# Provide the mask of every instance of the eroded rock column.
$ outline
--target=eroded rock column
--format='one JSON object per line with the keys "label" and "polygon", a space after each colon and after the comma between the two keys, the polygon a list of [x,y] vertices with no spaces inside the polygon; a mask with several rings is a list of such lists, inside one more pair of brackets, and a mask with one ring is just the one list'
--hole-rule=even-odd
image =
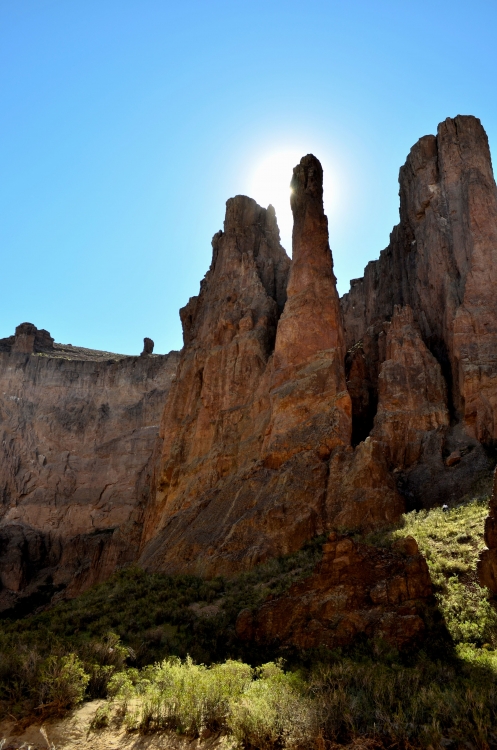
{"label": "eroded rock column", "polygon": [[312,155],[306,155],[293,171],[291,205],[294,218],[292,263],[287,290],[287,301],[278,325],[271,381],[271,421],[264,444],[264,460],[268,466],[277,467],[296,453],[308,450],[316,451],[321,458],[326,458],[336,446],[349,444],[351,436],[351,401],[346,387],[344,366],[345,348],[340,308],[328,238],[328,226],[323,207],[323,174],[320,162]]}

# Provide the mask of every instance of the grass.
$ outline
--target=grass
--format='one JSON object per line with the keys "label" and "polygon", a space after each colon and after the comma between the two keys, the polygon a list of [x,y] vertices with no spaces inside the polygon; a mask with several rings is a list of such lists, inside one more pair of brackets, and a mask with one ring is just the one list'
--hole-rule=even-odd
{"label": "grass", "polygon": [[468,643],[489,648],[497,648],[497,612],[488,598],[486,590],[479,586],[476,573],[476,565],[480,553],[485,547],[483,536],[484,521],[488,513],[488,499],[469,502],[444,512],[441,508],[410,513],[404,516],[403,527],[393,533],[393,537],[412,535],[418,543],[420,550],[427,560],[439,608],[454,643]]}
{"label": "grass", "polygon": [[220,731],[235,748],[331,748],[336,744],[362,740],[384,748],[497,748],[497,616],[494,606],[476,580],[476,563],[483,543],[483,526],[488,504],[476,499],[444,513],[441,509],[406,514],[401,528],[366,540],[381,545],[410,534],[415,538],[430,567],[437,605],[426,610],[427,638],[422,651],[398,653],[379,643],[358,643],[348,650],[291,653],[285,665],[276,653],[252,651],[237,641],[233,625],[241,608],[257,606],[270,593],[277,595],[312,571],[321,554],[322,539],[314,540],[299,553],[270,562],[232,580],[148,575],[137,569],[127,569],[73,601],[64,602],[38,615],[0,625],[0,695],[5,709],[20,716],[40,705],[62,711],[86,697],[108,697],[93,719],[94,732],[124,722],[129,731],[142,732],[171,730],[194,737]]}

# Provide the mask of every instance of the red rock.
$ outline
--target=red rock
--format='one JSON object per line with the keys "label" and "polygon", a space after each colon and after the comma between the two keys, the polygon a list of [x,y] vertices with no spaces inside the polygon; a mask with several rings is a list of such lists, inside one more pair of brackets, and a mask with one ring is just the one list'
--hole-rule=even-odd
{"label": "red rock", "polygon": [[440,365],[424,343],[409,306],[402,307],[396,306],[387,334],[386,345],[386,359],[382,364],[378,380],[378,406],[371,437],[382,443],[385,456],[391,468],[405,469],[420,460],[427,442],[431,447],[430,433],[437,432],[442,440],[443,432],[450,424],[447,402],[447,390]]}
{"label": "red rock", "polygon": [[313,155],[307,155],[294,170],[291,186],[291,205],[294,217],[292,262],[288,283],[286,304],[278,324],[270,384],[271,420],[264,440],[263,455],[266,465],[276,468],[293,455],[304,450],[316,450],[321,458],[326,458],[337,445],[349,445],[351,436],[351,401],[346,385],[344,368],[345,348],[341,313],[328,238],[328,226],[323,207],[323,176],[321,164]]}
{"label": "red rock", "polygon": [[460,463],[462,457],[461,454],[460,450],[455,450],[447,457],[445,461],[445,465],[448,467],[454,466]]}
{"label": "red rock", "polygon": [[[27,324],[18,327],[12,351],[0,353],[0,598],[0,609],[12,607],[20,594],[28,596],[51,578],[52,592],[65,587],[67,592],[75,593],[93,583],[106,578],[117,566],[135,558],[139,539],[141,507],[147,495],[147,465],[158,436],[158,422],[177,363],[177,354],[142,358],[122,356],[54,344],[49,334]],[[45,346],[43,355],[23,353],[22,349],[37,349]],[[31,344],[23,346],[29,336]]]}
{"label": "red rock", "polygon": [[431,596],[431,582],[426,562],[418,551],[416,542],[411,538],[400,541],[390,549],[380,549],[333,534],[323,548],[323,558],[312,575],[300,582],[294,583],[285,594],[267,601],[254,613],[246,609],[240,613],[236,626],[237,636],[244,640],[253,640],[258,643],[281,642],[303,648],[315,648],[321,646],[336,648],[348,644],[360,635],[384,639],[397,648],[405,647],[423,634],[424,624],[419,612],[424,602]]}
{"label": "red rock", "polygon": [[383,445],[369,437],[354,449],[338,449],[332,454],[329,464],[329,475],[326,499],[327,527],[342,530],[366,531],[396,524],[405,510],[405,504],[397,489],[394,477],[390,474]]}
{"label": "red rock", "polygon": [[348,349],[363,338],[370,327],[379,325],[393,315],[395,305],[410,304],[424,341],[440,363],[451,384],[451,395],[456,415],[462,420],[469,435],[483,442],[490,442],[497,437],[497,299],[493,291],[497,276],[497,191],[493,175],[487,137],[478,119],[467,116],[459,116],[439,124],[437,137],[425,135],[412,149],[405,165],[400,172],[400,222],[392,233],[389,247],[380,254],[379,260],[368,263],[363,279],[353,280],[349,293],[342,298]]}

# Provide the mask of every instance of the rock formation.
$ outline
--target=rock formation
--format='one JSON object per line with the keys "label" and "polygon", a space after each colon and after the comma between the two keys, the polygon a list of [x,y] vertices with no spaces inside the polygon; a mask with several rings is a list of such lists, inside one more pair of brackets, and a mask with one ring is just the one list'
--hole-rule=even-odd
{"label": "rock formation", "polygon": [[[429,575],[412,539],[389,550],[376,548],[350,536],[397,524],[404,509],[458,500],[493,466],[491,451],[497,438],[497,301],[493,286],[497,278],[497,196],[486,135],[477,119],[459,116],[440,124],[437,136],[424,136],[413,148],[400,172],[400,219],[388,246],[342,299],[338,298],[322,197],[322,167],[315,157],[307,154],[293,171],[291,204],[294,217],[292,261],[281,246],[274,210],[241,195],[227,201],[224,228],[212,240],[212,262],[197,295],[180,311],[184,341],[182,352],[158,357],[149,338],[140,357],[122,357],[54,343],[49,333],[25,322],[0,344],[0,426],[2,434],[0,554],[3,606],[12,606],[20,592],[63,589],[71,595],[131,560],[151,571],[232,575],[269,558],[297,550],[312,536],[331,532],[322,562],[314,574],[256,612],[239,615],[239,636],[259,640],[284,639],[298,646],[343,645],[360,633],[383,637],[400,647],[423,631],[418,604],[430,595]],[[495,493],[480,568],[481,579],[496,591]]]}
{"label": "rock formation", "polygon": [[55,344],[47,331],[39,331],[31,324],[23,324],[16,329],[15,341],[3,340],[0,355],[0,609],[7,609],[15,605],[19,597],[34,594],[36,603],[43,588],[47,596],[64,587],[73,594],[110,574],[117,566],[134,559],[140,528],[138,524],[140,509],[147,497],[147,465],[156,442],[160,417],[177,362],[177,354],[143,358],[114,355]]}
{"label": "rock formation", "polygon": [[378,378],[378,405],[371,436],[382,443],[385,456],[391,469],[403,470],[419,462],[427,445],[433,450],[433,432],[439,437],[440,447],[443,433],[449,426],[449,414],[447,406],[447,389],[440,365],[424,343],[410,307],[395,306],[393,316],[386,333],[386,358],[381,366]]}
{"label": "rock formation", "polygon": [[[151,570],[188,571],[204,574],[233,573],[270,557],[297,550],[307,538],[338,525],[356,529],[377,527],[397,521],[404,507],[382,456],[369,447],[351,450],[351,403],[345,380],[343,327],[322,200],[322,168],[315,156],[307,155],[294,170],[292,184],[292,207],[294,218],[292,265],[281,247],[272,209],[265,210],[243,195],[228,201],[224,231],[213,238],[213,261],[199,293],[181,312],[185,342],[176,379],[168,398],[161,429],[163,437],[162,455],[158,456],[152,500],[147,509],[140,563]],[[329,467],[351,465],[357,483]]]}
{"label": "rock formation", "polygon": [[43,329],[37,329],[32,323],[22,323],[15,329],[15,335],[0,340],[0,352],[14,352],[27,354],[44,352],[47,353],[54,351],[54,339],[50,336],[49,332]]}
{"label": "rock formation", "polygon": [[277,468],[294,454],[307,450],[316,450],[322,458],[328,457],[333,449],[350,443],[351,429],[351,401],[346,387],[344,367],[345,347],[341,314],[328,238],[327,220],[323,208],[323,177],[321,165],[313,155],[307,155],[294,170],[291,186],[291,205],[294,218],[292,263],[287,288],[287,301],[278,324],[270,383],[271,421],[264,441],[263,454],[266,465]]}
{"label": "rock formation", "polygon": [[149,355],[153,353],[154,345],[154,341],[151,339],[147,337],[144,338],[144,343],[143,350],[141,354],[141,356],[145,356]]}
{"label": "rock formation", "polygon": [[295,584],[282,596],[268,599],[256,613],[244,609],[238,617],[236,628],[239,638],[263,643],[279,642],[307,649],[325,645],[332,649],[349,644],[359,634],[382,639],[400,649],[424,633],[424,623],[420,613],[423,603],[431,594],[431,582],[426,561],[419,553],[416,541],[411,536],[397,542],[389,550],[355,542],[332,533],[323,548],[323,559],[311,576]]}
{"label": "rock formation", "polygon": [[[398,454],[392,458],[403,475],[398,478],[409,506],[414,507],[457,499],[470,491],[474,480],[490,469],[492,463],[482,445],[491,447],[496,437],[494,407],[497,382],[496,338],[497,304],[491,285],[497,271],[497,195],[486,134],[476,117],[459,116],[439,124],[437,136],[425,136],[412,148],[405,165],[400,170],[400,222],[392,232],[389,246],[366,267],[364,278],[352,280],[350,292],[341,299],[352,382],[354,434],[377,436],[387,428],[381,406],[375,419],[371,414],[389,377],[400,367],[396,363],[386,365],[388,327],[396,306],[409,306],[422,340],[440,366],[447,390],[448,419],[438,409],[437,429],[418,430],[417,446],[409,444],[404,461],[400,455],[404,449],[391,434],[389,451]],[[445,459],[455,452],[461,456],[461,461],[445,463]],[[365,374],[361,385],[354,373],[359,366]],[[412,416],[420,404],[413,404],[407,408]],[[410,397],[405,387],[399,402]],[[405,421],[399,412],[397,422],[399,426]],[[417,389],[409,386],[411,397]],[[437,396],[441,408],[444,399]]]}
{"label": "rock formation", "polygon": [[[439,124],[437,136],[425,136],[412,148],[406,163],[400,171],[400,223],[393,230],[389,246],[380,255],[379,260],[370,262],[366,268],[364,278],[351,281],[351,290],[342,300],[348,349],[361,340],[379,337],[378,327],[393,315],[395,305],[410,305],[424,341],[440,363],[450,388],[452,414],[462,422],[467,433],[481,442],[490,442],[497,437],[495,380],[497,376],[497,302],[493,289],[497,276],[497,191],[493,175],[487,137],[478,119],[468,116],[459,116]],[[370,364],[378,372],[378,361]]]}

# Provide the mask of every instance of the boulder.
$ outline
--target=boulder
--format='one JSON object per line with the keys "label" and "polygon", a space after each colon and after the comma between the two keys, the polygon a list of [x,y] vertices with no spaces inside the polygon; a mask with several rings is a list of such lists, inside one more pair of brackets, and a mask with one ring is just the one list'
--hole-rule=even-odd
{"label": "boulder", "polygon": [[285,594],[267,600],[257,611],[243,610],[237,619],[236,631],[239,638],[260,643],[283,643],[306,649],[324,646],[333,649],[349,644],[360,635],[384,640],[396,648],[402,648],[423,636],[424,624],[421,614],[423,605],[433,592],[426,560],[420,555],[414,539],[401,540],[390,549],[375,547],[332,533],[323,548],[323,558],[311,576],[292,585]]}

